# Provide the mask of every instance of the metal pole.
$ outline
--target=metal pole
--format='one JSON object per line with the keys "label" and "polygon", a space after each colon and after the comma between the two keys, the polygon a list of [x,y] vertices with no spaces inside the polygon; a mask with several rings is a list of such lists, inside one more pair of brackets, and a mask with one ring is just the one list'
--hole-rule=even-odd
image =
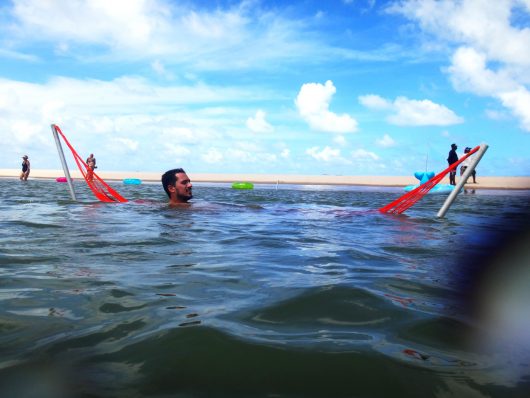
{"label": "metal pole", "polygon": [[65,158],[63,150],[54,124],[52,124],[51,127],[59,155],[69,188],[70,193],[72,200],[77,201],[75,192],[72,181],[67,164]]}
{"label": "metal pole", "polygon": [[437,214],[437,217],[441,218],[445,216],[446,213],[456,198],[456,197],[466,182],[468,178],[471,174],[480,161],[484,154],[488,148],[487,144],[484,143],[480,145],[480,148],[474,155],[470,155],[473,157],[470,166],[466,169],[459,182],[451,192]]}

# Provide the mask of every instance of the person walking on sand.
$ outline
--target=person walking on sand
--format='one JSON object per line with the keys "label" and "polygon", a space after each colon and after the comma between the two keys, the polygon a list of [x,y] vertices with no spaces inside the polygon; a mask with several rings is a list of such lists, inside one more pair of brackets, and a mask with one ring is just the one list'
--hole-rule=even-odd
{"label": "person walking on sand", "polygon": [[[454,142],[452,145],[451,143],[451,149],[449,152],[447,160],[450,167],[453,163],[454,163],[458,161],[458,156],[456,152],[457,146]],[[452,185],[456,185],[456,168],[455,168],[450,171],[449,177],[450,181],[451,186]]]}
{"label": "person walking on sand", "polygon": [[22,166],[22,170],[20,176],[20,180],[28,181],[27,180],[30,173],[30,162],[27,155],[25,155],[21,158],[23,159]]}
{"label": "person walking on sand", "polygon": [[[462,176],[467,168],[469,167],[475,155],[475,153],[464,160],[461,164],[460,172],[460,176]],[[471,175],[473,179],[473,183],[476,183],[476,171],[474,168],[471,174]],[[466,155],[471,151],[471,147],[466,147],[464,151],[464,155]]]}
{"label": "person walking on sand", "polygon": [[169,198],[169,206],[175,206],[185,204],[193,197],[192,192],[192,184],[185,171],[181,168],[167,170],[161,177],[161,181],[164,189]]}

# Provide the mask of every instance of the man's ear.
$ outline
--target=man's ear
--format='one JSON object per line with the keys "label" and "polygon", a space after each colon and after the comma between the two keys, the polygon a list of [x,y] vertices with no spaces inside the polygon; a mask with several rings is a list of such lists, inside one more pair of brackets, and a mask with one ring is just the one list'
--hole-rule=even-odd
{"label": "man's ear", "polygon": [[176,187],[173,185],[168,185],[167,187],[169,192],[176,192]]}

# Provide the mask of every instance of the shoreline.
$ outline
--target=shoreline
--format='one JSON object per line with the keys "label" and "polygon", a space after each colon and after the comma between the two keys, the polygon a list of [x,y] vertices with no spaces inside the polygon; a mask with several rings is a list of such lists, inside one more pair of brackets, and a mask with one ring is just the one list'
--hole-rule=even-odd
{"label": "shoreline", "polygon": [[[307,185],[340,185],[363,186],[402,187],[420,183],[413,175],[409,176],[349,176],[315,175],[263,174],[230,173],[188,173],[192,182],[215,183],[232,183],[238,181],[251,182],[257,184],[284,184]],[[473,184],[468,181],[465,186],[472,189],[495,189],[518,190],[530,190],[530,177],[496,176],[477,176],[477,183]],[[136,178],[146,182],[160,182],[161,172],[143,172],[97,171],[98,175],[106,181],[121,181],[127,178]],[[40,169],[31,171],[29,179],[53,179],[64,176],[63,170],[53,170]],[[20,170],[16,169],[0,169],[0,178],[19,178]],[[83,178],[78,170],[71,170],[71,176],[75,179]],[[448,176],[440,183],[445,184],[449,183]]]}

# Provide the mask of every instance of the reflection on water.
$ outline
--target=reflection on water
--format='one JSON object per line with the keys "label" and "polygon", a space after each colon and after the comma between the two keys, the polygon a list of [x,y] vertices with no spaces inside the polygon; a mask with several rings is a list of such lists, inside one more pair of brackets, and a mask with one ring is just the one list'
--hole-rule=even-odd
{"label": "reflection on water", "polygon": [[[521,234],[528,222],[528,192],[481,191],[460,195],[445,219],[434,218],[444,199],[441,195],[427,196],[402,216],[383,215],[374,210],[401,195],[398,189],[339,187],[258,186],[252,191],[237,191],[223,185],[196,184],[192,208],[170,209],[158,184],[135,186],[114,184],[121,194],[136,200],[125,204],[99,204],[82,185],[76,184],[81,203],[69,201],[64,186],[51,181],[0,180],[0,386],[5,396],[30,396],[38,385],[39,396],[323,396],[421,396],[526,397],[530,383],[528,327],[528,235]],[[493,244],[508,236],[515,246],[505,250]]]}

